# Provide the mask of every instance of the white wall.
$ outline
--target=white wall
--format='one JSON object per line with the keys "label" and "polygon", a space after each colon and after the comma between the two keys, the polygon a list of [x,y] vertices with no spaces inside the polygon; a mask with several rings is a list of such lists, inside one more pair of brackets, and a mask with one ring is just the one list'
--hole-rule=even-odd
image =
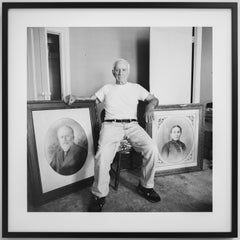
{"label": "white wall", "polygon": [[153,27],[150,31],[150,89],[158,98],[161,105],[166,104],[183,104],[190,103],[191,99],[191,86],[192,42],[192,27]]}
{"label": "white wall", "polygon": [[131,68],[129,80],[131,82],[135,82],[142,83],[144,87],[149,81],[148,77],[149,73],[149,28],[141,28],[143,27],[136,28],[132,27],[132,28],[109,28],[101,27],[103,28],[88,27],[86,28],[69,28],[70,46],[70,54],[71,88],[72,94],[83,96],[89,96],[106,83],[115,82],[111,71],[113,62],[118,58],[125,58],[130,62]]}
{"label": "white wall", "polygon": [[[191,91],[191,73],[192,69],[191,65],[192,47],[192,35],[191,28],[151,28],[150,35],[150,89],[159,99],[161,104],[181,104],[190,103]],[[200,79],[200,84],[195,89],[195,94],[199,95],[197,102],[204,103],[212,101],[212,27],[202,27],[201,44],[200,52],[201,59],[199,65],[195,65],[194,72],[199,74],[198,79]],[[199,41],[195,40],[196,45]]]}

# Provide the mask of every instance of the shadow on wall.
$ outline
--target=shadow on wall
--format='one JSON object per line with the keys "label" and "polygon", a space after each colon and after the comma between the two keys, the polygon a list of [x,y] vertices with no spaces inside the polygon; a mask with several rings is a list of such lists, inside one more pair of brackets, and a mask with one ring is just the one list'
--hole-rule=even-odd
{"label": "shadow on wall", "polygon": [[[149,90],[149,63],[150,59],[149,58],[149,38],[147,39],[142,39],[137,42],[137,54],[138,52],[137,61],[137,75],[138,83],[146,89]],[[138,109],[138,120],[141,127],[145,128],[145,124],[144,115],[145,111],[146,103],[142,102],[139,102]]]}
{"label": "shadow on wall", "polygon": [[137,43],[137,82],[142,86],[148,90],[149,90],[149,60],[150,62],[149,55],[149,38],[147,39],[139,39]]}

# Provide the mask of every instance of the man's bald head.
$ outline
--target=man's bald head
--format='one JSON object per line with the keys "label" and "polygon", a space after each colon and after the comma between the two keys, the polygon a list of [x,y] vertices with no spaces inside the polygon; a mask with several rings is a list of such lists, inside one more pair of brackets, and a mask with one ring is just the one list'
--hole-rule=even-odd
{"label": "man's bald head", "polygon": [[130,70],[130,65],[128,61],[122,58],[120,58],[116,60],[113,64],[113,71],[115,69],[118,64],[118,63],[122,63],[126,65],[129,72]]}
{"label": "man's bald head", "polygon": [[130,64],[124,59],[119,59],[114,62],[113,67],[112,73],[116,80],[116,84],[118,84],[122,85],[127,83],[128,78],[130,70]]}

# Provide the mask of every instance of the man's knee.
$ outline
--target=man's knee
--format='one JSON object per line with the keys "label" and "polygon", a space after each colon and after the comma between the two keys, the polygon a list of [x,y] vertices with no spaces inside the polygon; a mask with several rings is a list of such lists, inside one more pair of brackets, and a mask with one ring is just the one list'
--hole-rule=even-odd
{"label": "man's knee", "polygon": [[106,146],[102,146],[100,147],[99,147],[97,152],[95,156],[95,164],[101,165],[104,164],[104,165],[109,164],[111,163],[114,157],[116,152],[115,149],[112,149]]}
{"label": "man's knee", "polygon": [[143,155],[146,155],[146,157],[152,157],[150,156],[157,157],[158,155],[158,150],[156,144],[152,141],[150,141],[146,146],[146,147],[143,152]]}
{"label": "man's knee", "polygon": [[150,150],[155,157],[159,156],[158,155],[158,150],[156,144],[153,143],[150,148]]}

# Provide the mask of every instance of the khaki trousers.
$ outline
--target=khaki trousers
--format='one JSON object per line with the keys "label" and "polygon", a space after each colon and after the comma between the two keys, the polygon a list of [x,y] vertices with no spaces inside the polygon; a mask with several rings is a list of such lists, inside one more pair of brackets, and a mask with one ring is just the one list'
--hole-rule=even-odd
{"label": "khaki trousers", "polygon": [[104,197],[108,195],[109,189],[110,176],[109,172],[110,170],[110,166],[118,149],[121,140],[125,137],[130,141],[133,147],[136,151],[141,153],[143,157],[143,163],[141,171],[141,176],[140,181],[143,187],[149,188],[153,188],[154,184],[154,180],[155,168],[158,157],[158,150],[156,145],[151,138],[146,132],[137,122],[125,123],[108,122],[104,122],[101,129],[100,134],[98,145],[98,150],[95,157],[94,177],[94,181],[92,189],[93,194],[99,197]]}

